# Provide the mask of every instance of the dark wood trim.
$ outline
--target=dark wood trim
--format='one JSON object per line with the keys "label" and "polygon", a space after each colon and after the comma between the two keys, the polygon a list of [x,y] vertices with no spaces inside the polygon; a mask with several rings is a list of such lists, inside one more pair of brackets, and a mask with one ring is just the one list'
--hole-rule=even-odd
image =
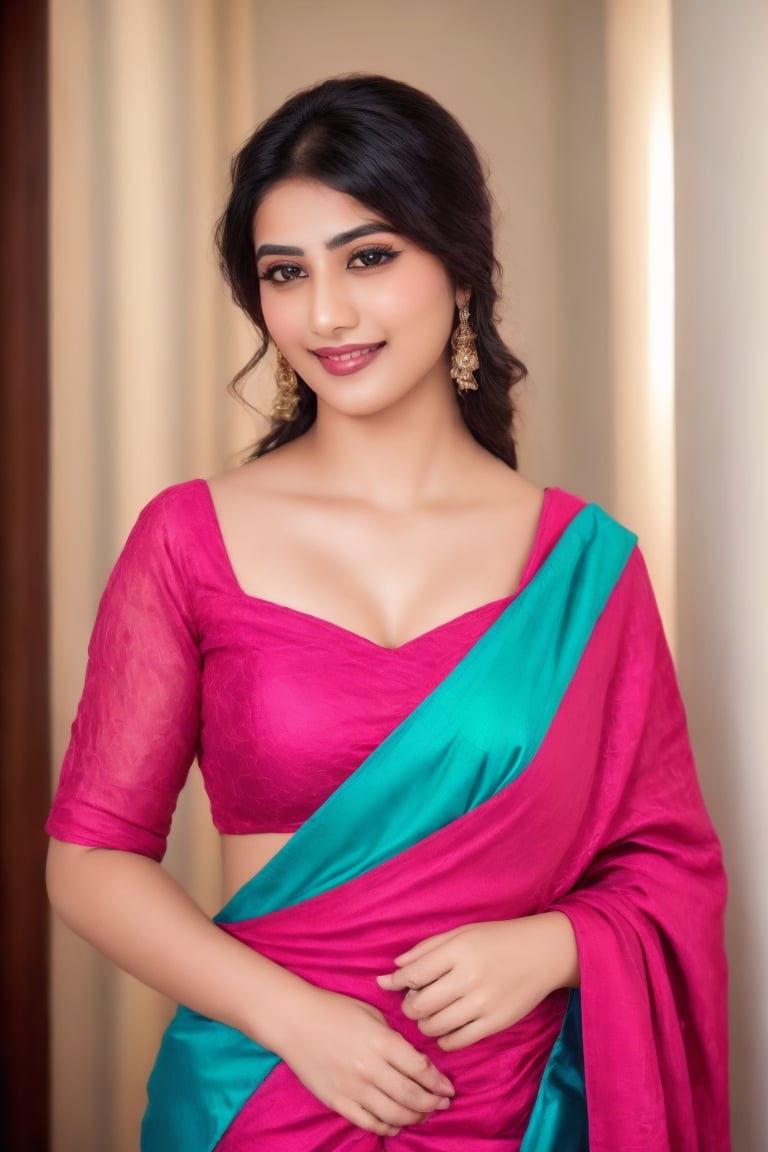
{"label": "dark wood trim", "polygon": [[46,0],[0,0],[0,731],[0,1105],[0,1147],[9,1152],[45,1152],[49,1142],[48,916],[43,882],[45,842],[42,826],[49,801],[48,530],[48,165],[47,51],[48,19]]}

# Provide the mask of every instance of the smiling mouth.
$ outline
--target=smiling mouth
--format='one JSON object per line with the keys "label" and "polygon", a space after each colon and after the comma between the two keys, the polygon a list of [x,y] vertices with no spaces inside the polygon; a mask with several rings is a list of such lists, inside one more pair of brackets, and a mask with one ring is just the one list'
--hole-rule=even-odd
{"label": "smiling mouth", "polygon": [[359,359],[376,351],[383,347],[385,342],[381,342],[376,344],[363,346],[346,346],[338,349],[326,348],[315,349],[314,354],[322,359],[340,363]]}

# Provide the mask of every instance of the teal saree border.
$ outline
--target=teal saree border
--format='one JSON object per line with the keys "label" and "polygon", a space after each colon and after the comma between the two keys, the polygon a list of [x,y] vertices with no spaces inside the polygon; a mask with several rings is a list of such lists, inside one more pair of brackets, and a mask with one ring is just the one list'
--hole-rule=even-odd
{"label": "teal saree border", "polygon": [[[634,537],[592,504],[578,512],[532,580],[510,604],[456,667],[329,798],[258,875],[241,888],[215,918],[218,923],[238,922],[301,903],[368,872],[466,814],[513,782],[533,760],[576,670],[594,628],[636,542]],[[233,1029],[181,1007],[165,1034],[149,1085],[150,1101],[142,1130],[142,1152],[212,1152],[236,1115],[280,1059]],[[583,1090],[575,1091],[581,1038],[574,1024],[579,999],[572,996],[562,1030],[545,1071],[523,1152],[581,1152],[588,1144],[566,1142],[554,1121],[553,1101],[568,1101],[560,1110],[570,1132],[578,1118],[572,1101],[584,1101]],[[487,732],[502,732],[496,754],[485,754]],[[349,835],[353,826],[375,828],[377,837]],[[514,694],[509,694],[509,673],[514,672]]]}
{"label": "teal saree border", "polygon": [[546,1066],[520,1152],[589,1152],[589,1140],[583,1053],[580,992],[572,989],[561,1029]]}
{"label": "teal saree border", "polygon": [[[624,567],[637,538],[592,504],[576,515],[536,574],[452,671],[323,804],[260,873],[240,889],[214,919],[220,923],[238,922],[307,900],[368,871],[401,852],[497,793],[525,769],[536,754],[577,666],[596,621]],[[436,795],[434,763],[424,765],[429,771],[414,773],[410,761],[403,762],[403,751],[433,760],[436,733],[467,711],[468,700],[481,706],[485,688],[474,681],[480,663],[508,665],[508,652],[520,643],[514,631],[525,632],[523,659],[515,668],[515,713],[523,717],[524,742],[516,761],[500,780],[472,781],[472,794],[461,794],[462,763],[454,763],[453,791],[444,788],[446,772],[442,770],[440,793]],[[349,829],[367,811],[375,821],[377,836],[352,844]],[[541,683],[548,678],[552,688],[549,701],[540,699]],[[307,851],[307,841],[322,843],[322,855]],[[408,784],[408,813],[402,813],[402,789]],[[423,729],[420,748],[414,749],[414,728]],[[536,629],[526,628],[532,616],[536,616]],[[578,576],[578,588],[573,587],[574,571]]]}

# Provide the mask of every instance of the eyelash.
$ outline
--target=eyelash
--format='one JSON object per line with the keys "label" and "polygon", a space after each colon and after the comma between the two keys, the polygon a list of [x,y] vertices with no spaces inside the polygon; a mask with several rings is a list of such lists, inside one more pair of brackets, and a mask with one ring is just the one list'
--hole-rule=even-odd
{"label": "eyelash", "polygon": [[[373,255],[381,256],[385,259],[378,260],[374,263],[359,265],[358,270],[378,268],[390,262],[400,254],[388,245],[371,245],[357,250],[350,255],[347,267],[357,260]],[[301,278],[301,275],[291,275],[284,279],[277,279],[278,273],[294,272],[303,273],[302,267],[294,263],[283,262],[271,266],[259,273],[259,279],[276,285],[281,285],[291,283]]]}
{"label": "eyelash", "polygon": [[399,253],[393,250],[390,245],[383,244],[379,245],[371,245],[356,251],[350,256],[350,264],[355,260],[371,255],[379,255],[386,258],[369,265],[365,264],[360,266],[364,268],[373,268],[380,267],[395,258]]}

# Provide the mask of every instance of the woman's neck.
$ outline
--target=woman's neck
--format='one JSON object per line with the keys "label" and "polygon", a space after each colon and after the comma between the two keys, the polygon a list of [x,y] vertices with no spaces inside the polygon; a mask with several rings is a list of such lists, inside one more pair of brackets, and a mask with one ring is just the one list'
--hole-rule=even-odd
{"label": "woman's neck", "polygon": [[392,510],[405,510],[419,504],[437,502],[465,495],[467,478],[487,454],[473,438],[462,417],[453,393],[448,393],[444,403],[418,404],[418,397],[411,398],[416,402],[364,417],[349,417],[319,405],[316,423],[302,438],[304,450],[320,483],[336,496],[358,499]]}

